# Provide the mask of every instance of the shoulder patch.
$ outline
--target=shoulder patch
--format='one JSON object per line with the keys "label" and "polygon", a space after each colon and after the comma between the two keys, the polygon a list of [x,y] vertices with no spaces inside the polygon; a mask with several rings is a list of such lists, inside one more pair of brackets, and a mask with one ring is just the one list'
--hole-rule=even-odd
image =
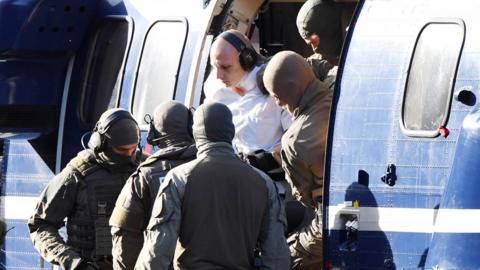
{"label": "shoulder patch", "polygon": [[86,160],[86,159],[80,156],[77,156],[71,160],[68,165],[75,171],[79,173],[84,177],[100,169],[100,167],[96,162],[92,162],[90,159]]}
{"label": "shoulder patch", "polygon": [[154,163],[158,160],[158,156],[154,155],[149,156],[144,162],[143,162],[138,166],[141,167],[142,167],[150,165]]}

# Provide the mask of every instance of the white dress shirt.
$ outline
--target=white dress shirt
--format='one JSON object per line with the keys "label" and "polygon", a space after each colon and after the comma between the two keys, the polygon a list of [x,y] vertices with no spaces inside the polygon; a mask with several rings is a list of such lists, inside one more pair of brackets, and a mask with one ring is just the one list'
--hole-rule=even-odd
{"label": "white dress shirt", "polygon": [[226,88],[224,84],[219,80],[215,78],[215,73],[211,72],[204,85],[205,99],[205,103],[212,102],[219,102],[228,106],[232,113],[233,117],[233,123],[235,127],[235,136],[233,140],[233,145],[236,151],[242,153],[249,155],[258,150],[264,150],[271,153],[275,148],[280,147],[281,138],[292,122],[292,118],[287,112],[277,105],[271,96],[262,94],[261,90],[257,87],[256,75],[261,66],[257,66],[251,71],[246,74],[236,86],[245,90],[245,95],[241,96],[235,92],[230,88]]}

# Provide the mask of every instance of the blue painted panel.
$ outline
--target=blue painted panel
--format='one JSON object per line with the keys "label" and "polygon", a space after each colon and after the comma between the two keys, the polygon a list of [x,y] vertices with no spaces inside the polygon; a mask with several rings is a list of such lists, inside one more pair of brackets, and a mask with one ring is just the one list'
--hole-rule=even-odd
{"label": "blue painted panel", "polygon": [[88,27],[92,17],[95,13],[95,8],[99,1],[92,0],[71,0],[67,2],[59,0],[43,1],[19,0],[2,0],[0,3],[0,33],[2,33],[2,38],[0,41],[0,55],[15,55],[26,53],[35,55],[52,52],[64,52],[68,50],[76,50],[82,41],[85,31]]}
{"label": "blue painted panel", "polygon": [[[426,138],[408,137],[402,133],[400,125],[402,102],[410,59],[418,33],[426,22],[434,17],[460,18],[466,22],[466,37],[453,92],[466,88],[472,90],[474,94],[479,94],[480,57],[477,38],[480,31],[477,15],[473,12],[480,4],[466,1],[458,1],[454,3],[427,1],[361,1],[362,8],[343,53],[334,101],[330,140],[330,152],[327,156],[326,183],[327,188],[326,205],[336,205],[346,200],[359,199],[360,206],[433,209],[439,207],[451,172],[462,121],[472,108],[453,99],[447,124],[450,133],[448,137]],[[375,232],[385,234],[385,239],[391,248],[397,269],[418,269],[424,265],[431,238],[431,234],[418,234],[383,232]],[[338,266],[342,269],[386,269],[375,246],[363,245],[364,249],[356,255],[339,254],[340,243],[332,238],[336,232],[329,231],[325,240],[328,244],[325,256],[328,265],[329,260],[334,261],[333,266]],[[392,188],[381,182],[381,177],[385,174],[388,163],[396,166],[396,183]],[[364,188],[355,188],[360,169],[368,175]],[[459,191],[456,198],[469,194]],[[478,152],[478,147],[473,147],[472,152]],[[431,89],[433,95],[436,89]],[[480,167],[476,164],[470,167]],[[470,171],[470,176],[476,174]]]}
{"label": "blue painted panel", "polygon": [[0,3],[0,33],[2,33],[2,38],[0,42],[0,51],[3,51],[5,49],[11,48],[11,44],[14,44],[18,34],[18,29],[22,29],[21,28],[24,22],[24,18],[28,18],[28,16],[34,7],[37,1],[35,0],[13,1],[15,0],[2,0]]}
{"label": "blue painted panel", "polygon": [[[3,155],[1,176],[2,196],[22,196],[34,197],[38,196],[48,182],[53,178],[54,174],[49,167],[38,154],[31,144],[25,140],[14,140],[5,142]],[[44,262],[33,247],[28,231],[26,220],[11,219],[6,216],[7,228],[11,229],[6,235],[4,247],[0,251],[0,264],[4,267],[1,269],[51,269],[50,264]],[[2,200],[2,216],[5,217],[4,200]],[[32,213],[17,213],[26,216]],[[39,268],[42,264],[45,268]]]}
{"label": "blue painted panel", "polygon": [[[480,112],[478,106],[473,112],[466,117],[463,123],[456,151],[455,158],[443,201],[440,205],[440,209],[480,209],[480,202],[478,195],[480,188],[480,160],[478,156],[478,149],[480,149]],[[475,269],[480,267],[478,252],[480,248],[480,233],[451,233],[435,232],[433,236],[430,249],[430,253],[427,259],[427,265],[431,267],[438,266],[445,268],[466,269]],[[476,221],[476,217],[472,215],[471,220],[473,225]],[[479,227],[476,223],[474,227]]]}
{"label": "blue painted panel", "polygon": [[480,189],[480,182],[475,180],[480,179],[480,159],[478,156],[478,149],[480,149],[480,111],[478,107],[466,117],[463,123],[462,129],[455,155],[455,161],[452,168],[452,173],[449,179],[448,188],[445,193],[445,197],[440,208],[467,209],[480,209],[480,201],[478,198],[478,192]]}
{"label": "blue painted panel", "polygon": [[49,263],[44,261],[38,254],[31,243],[27,226],[25,220],[7,220],[7,228],[13,228],[7,233],[4,246],[0,255],[1,259],[0,264],[3,269],[52,269],[52,265]]}
{"label": "blue painted panel", "polygon": [[428,255],[426,265],[428,270],[437,266],[441,269],[479,269],[480,265],[479,257],[480,243],[480,234],[460,233],[435,233],[434,238],[432,241],[432,246]]}
{"label": "blue painted panel", "polygon": [[325,262],[327,266],[336,267],[349,270],[360,269],[423,269],[427,252],[426,250],[431,238],[431,234],[419,233],[391,233],[363,231],[358,234],[358,248],[354,251],[348,251],[339,249],[344,240],[344,231],[331,230],[327,236],[325,255],[329,259]]}
{"label": "blue painted panel", "polygon": [[[62,155],[62,166],[81,149],[79,141],[81,134],[88,129],[79,122],[78,109],[84,74],[86,68],[84,60],[89,46],[89,36],[95,31],[95,25],[107,15],[130,15],[134,22],[134,40],[128,57],[120,103],[120,107],[129,108],[139,56],[146,31],[155,20],[161,17],[186,16],[196,29],[188,34],[188,46],[195,46],[199,33],[204,33],[199,22],[205,19],[198,16],[194,19],[189,18],[192,12],[198,12],[203,3],[194,1],[188,10],[179,5],[175,12],[165,12],[165,3],[156,1],[150,2],[78,0],[67,1],[55,0],[42,1],[14,0],[0,0],[0,31],[2,35],[0,42],[0,59],[7,59],[6,63],[0,60],[0,104],[32,104],[53,105],[59,110],[64,84],[66,65],[71,56],[76,55],[68,96]],[[56,160],[56,139],[57,125],[48,133],[36,134],[37,146],[16,135],[8,138],[14,139],[6,143],[4,169],[1,179],[6,196],[34,197],[38,195],[54,174],[52,170]],[[33,247],[26,229],[25,220],[17,220],[7,219],[8,225],[19,224],[7,236],[5,249],[0,252],[0,269],[50,269],[52,266],[42,261]],[[179,98],[183,102],[194,50],[190,50],[183,58],[185,62],[179,74]],[[169,1],[172,7],[177,6],[177,1]],[[45,136],[49,139],[40,142]]]}
{"label": "blue painted panel", "polygon": [[65,77],[66,59],[58,58],[46,61],[28,60],[11,60],[3,62],[0,61],[0,104],[28,104],[51,105],[58,105],[63,89]]}
{"label": "blue painted panel", "polygon": [[38,196],[49,181],[54,177],[54,173],[50,168],[38,154],[28,141],[17,140],[13,141],[9,141],[5,146],[6,151],[4,168],[6,168],[5,172],[2,174],[2,178],[5,182],[3,191],[5,195],[24,196]]}

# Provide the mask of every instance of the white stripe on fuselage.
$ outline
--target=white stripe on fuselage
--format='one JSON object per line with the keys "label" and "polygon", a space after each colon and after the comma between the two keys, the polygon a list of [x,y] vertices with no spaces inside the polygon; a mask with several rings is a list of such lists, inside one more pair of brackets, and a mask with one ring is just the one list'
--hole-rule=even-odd
{"label": "white stripe on fuselage", "polygon": [[[329,215],[328,224],[328,230],[338,230],[343,228],[342,219],[339,215],[346,214],[359,213],[359,231],[365,231],[404,232],[429,233],[435,232],[456,233],[480,233],[480,209],[444,209],[438,210],[434,209],[412,208],[365,207],[354,208],[342,206],[328,206]],[[4,201],[5,219],[9,219],[26,220],[32,215],[39,198],[35,197],[11,196],[4,196],[0,198]]]}
{"label": "white stripe on fuselage", "polygon": [[344,228],[345,219],[340,217],[342,213],[346,214],[359,213],[359,231],[365,231],[405,232],[428,233],[436,232],[453,233],[480,233],[480,209],[443,209],[403,208],[373,207],[363,207],[355,208],[342,206],[332,206],[328,207],[328,230],[338,230]]}
{"label": "white stripe on fuselage", "polygon": [[25,220],[29,218],[33,214],[36,205],[40,197],[34,197],[12,196],[2,196],[1,199],[3,200],[5,208],[4,207],[5,219],[14,219]]}

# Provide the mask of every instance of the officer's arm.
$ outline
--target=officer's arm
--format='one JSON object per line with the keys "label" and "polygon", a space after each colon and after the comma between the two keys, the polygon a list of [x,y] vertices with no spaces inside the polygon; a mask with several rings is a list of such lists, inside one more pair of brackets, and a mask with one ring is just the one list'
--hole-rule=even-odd
{"label": "officer's arm", "polygon": [[286,145],[282,150],[282,167],[285,171],[286,179],[292,187],[292,191],[295,198],[306,206],[313,207],[315,206],[314,200],[312,196],[312,190],[315,190],[311,168],[312,168],[303,157],[307,154],[304,146],[299,144],[295,145],[296,146]]}
{"label": "officer's arm", "polygon": [[145,232],[145,241],[141,252],[135,266],[135,269],[154,269],[167,270],[173,258],[180,227],[181,219],[181,202],[183,197],[185,186],[184,182],[170,171],[167,175],[158,192],[152,211],[152,216]]}
{"label": "officer's arm", "polygon": [[325,155],[327,140],[329,116],[332,99],[332,92],[327,90],[319,81],[317,86],[321,88],[321,100],[316,104],[316,108],[312,112],[308,113],[308,117],[302,120],[293,125],[287,134],[290,137],[282,139],[282,165],[286,173],[287,179],[293,186],[293,192],[295,197],[304,204],[311,207],[316,207],[321,196],[323,196],[323,190]]}
{"label": "officer's arm", "polygon": [[313,54],[313,55],[307,58],[306,61],[308,62],[312,69],[317,79],[321,81],[324,81],[327,77],[328,72],[334,67],[333,64],[322,58],[320,54]]}
{"label": "officer's arm", "polygon": [[65,269],[76,269],[81,261],[80,255],[67,245],[59,234],[59,230],[64,224],[64,220],[72,210],[75,202],[78,187],[78,183],[72,173],[63,172],[58,175],[49,183],[40,196],[40,200],[37,205],[34,213],[28,221],[28,225],[31,239],[36,249],[44,259],[52,263],[59,264]]}
{"label": "officer's arm", "polygon": [[276,188],[272,180],[265,174],[261,171],[257,170],[264,180],[268,191],[268,206],[267,213],[263,221],[259,239],[258,240],[260,248],[262,264],[261,269],[266,269],[285,270],[290,268],[290,255],[285,236],[286,228],[287,226],[285,212],[283,202],[279,196]]}
{"label": "officer's arm", "polygon": [[146,227],[145,220],[146,215],[145,210],[144,200],[147,194],[150,201],[149,193],[146,189],[145,181],[142,181],[143,174],[139,173],[135,173],[128,179],[121,192],[118,198],[109,223],[112,228],[112,241],[113,245],[112,250],[114,269],[133,269],[143,244],[143,231]]}

